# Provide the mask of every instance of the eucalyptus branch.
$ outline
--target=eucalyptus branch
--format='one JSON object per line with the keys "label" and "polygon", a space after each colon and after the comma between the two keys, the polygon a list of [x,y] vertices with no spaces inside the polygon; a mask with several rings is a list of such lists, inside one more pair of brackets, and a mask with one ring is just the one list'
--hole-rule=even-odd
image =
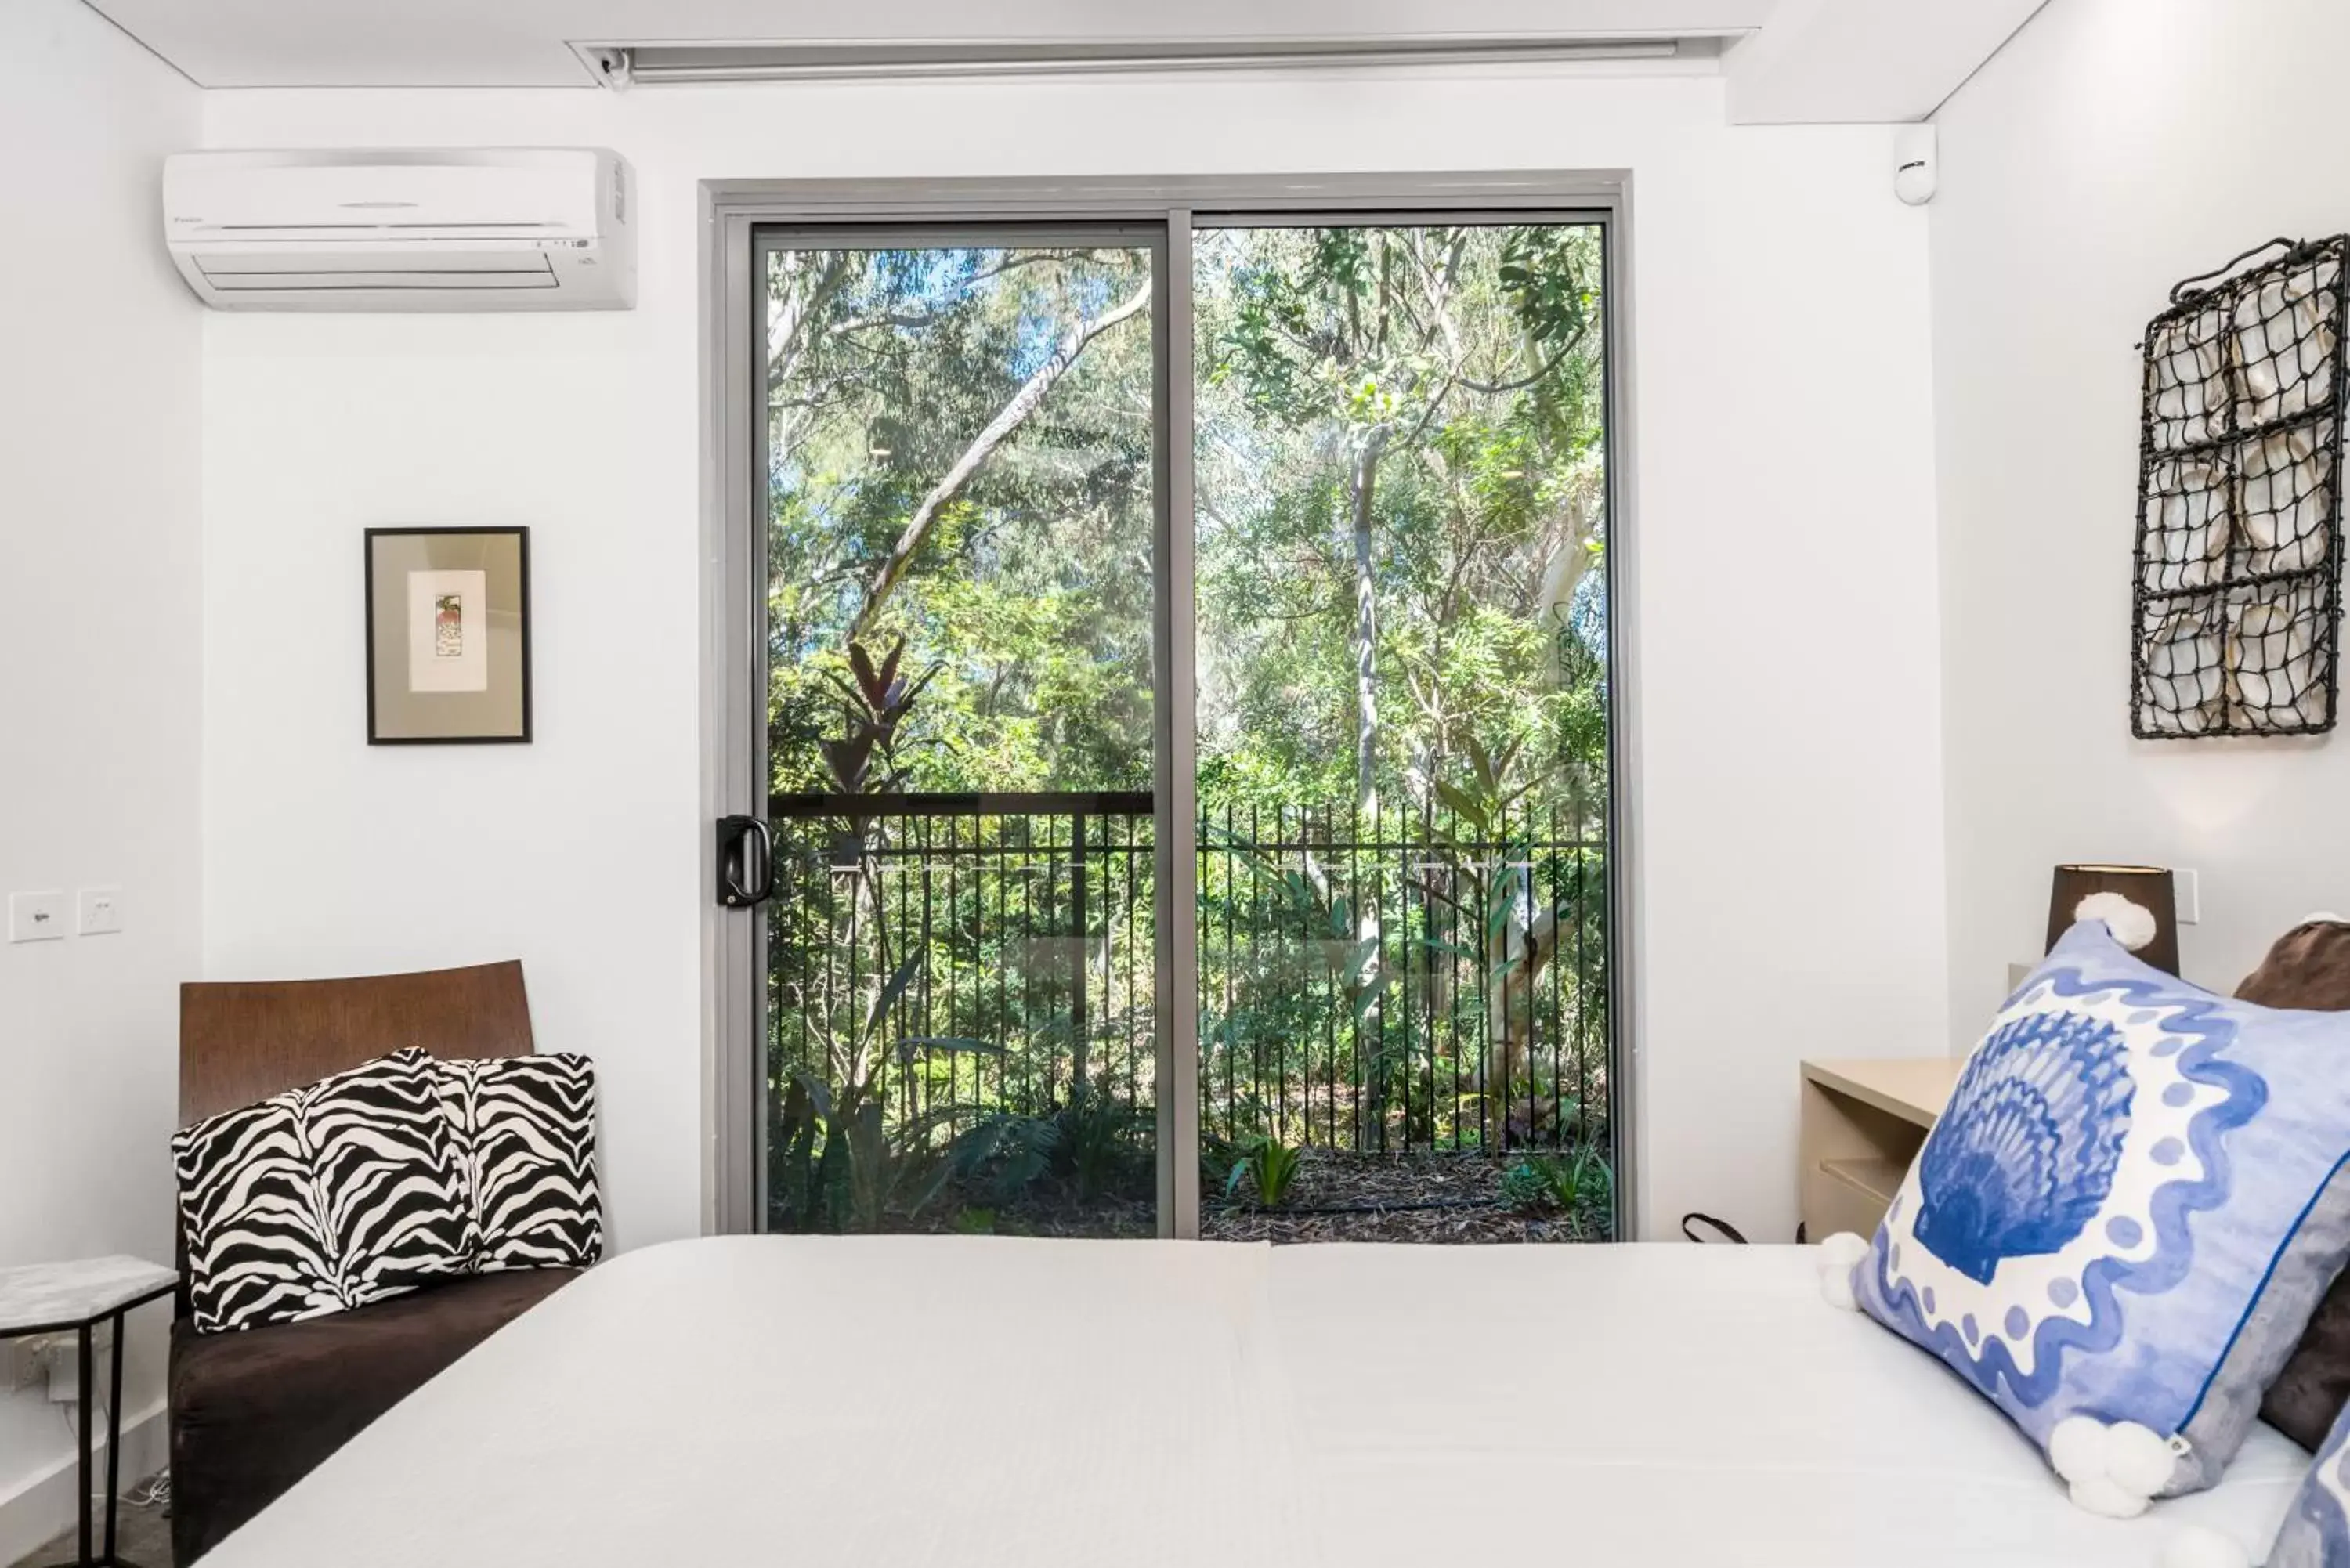
{"label": "eucalyptus branch", "polygon": [[1147,285],[1125,302],[1098,317],[1076,322],[1048,358],[979,434],[916,508],[896,545],[885,559],[847,632],[851,640],[862,635],[906,573],[940,514],[982,468],[997,449],[1035,411],[1054,385],[1076,364],[1088,344],[1096,337],[1140,312],[1149,302],[1152,288]]}
{"label": "eucalyptus branch", "polygon": [[1483,394],[1499,394],[1525,389],[1545,379],[1579,348],[1589,332],[1586,322],[1545,362],[1526,377],[1513,381],[1484,383],[1463,379],[1461,384],[1470,389]]}

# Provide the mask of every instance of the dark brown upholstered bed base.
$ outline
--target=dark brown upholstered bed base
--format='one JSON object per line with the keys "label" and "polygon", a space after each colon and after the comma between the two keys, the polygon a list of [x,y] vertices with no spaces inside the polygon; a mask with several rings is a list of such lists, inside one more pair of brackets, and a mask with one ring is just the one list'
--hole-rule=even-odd
{"label": "dark brown upholstered bed base", "polygon": [[[2350,1271],[2335,1278],[2277,1379],[2265,1393],[2260,1415],[2265,1421],[2314,1453],[2350,1394]],[[2350,1011],[2350,923],[2312,919],[2279,939],[2254,971],[2238,987],[2237,997],[2266,1007],[2317,1011]]]}
{"label": "dark brown upholstered bed base", "polygon": [[504,1324],[576,1277],[575,1270],[528,1270],[477,1275],[369,1306],[309,1321],[202,1335],[185,1317],[172,1324],[170,1385],[174,1560],[188,1565],[262,1510],[369,1424]]}

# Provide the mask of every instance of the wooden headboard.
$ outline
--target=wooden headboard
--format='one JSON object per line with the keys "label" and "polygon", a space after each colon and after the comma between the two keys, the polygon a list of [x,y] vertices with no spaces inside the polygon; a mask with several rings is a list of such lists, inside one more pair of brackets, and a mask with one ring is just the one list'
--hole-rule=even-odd
{"label": "wooden headboard", "polygon": [[479,966],[403,974],[294,981],[190,982],[181,987],[180,1125],[250,1104],[404,1047],[419,1047],[446,1058],[528,1055],[534,1049],[522,965],[512,961]]}

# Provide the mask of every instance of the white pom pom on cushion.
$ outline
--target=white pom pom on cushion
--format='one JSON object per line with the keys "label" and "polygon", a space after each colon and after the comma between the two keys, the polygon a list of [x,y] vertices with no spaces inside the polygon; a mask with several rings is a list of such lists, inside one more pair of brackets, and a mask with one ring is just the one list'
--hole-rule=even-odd
{"label": "white pom pom on cushion", "polygon": [[2059,1476],[2070,1482],[2104,1473],[2105,1424],[2088,1417],[2072,1417],[2059,1422],[2051,1434],[2048,1450],[2049,1461]]}
{"label": "white pom pom on cushion", "polygon": [[2166,1440],[2148,1428],[2134,1421],[2108,1424],[2086,1416],[2075,1416],[2060,1422],[2050,1435],[2049,1459],[2053,1468],[2067,1481],[2072,1501],[2086,1511],[2119,1519],[2136,1518],[2168,1481],[2177,1462]]}
{"label": "white pom pom on cushion", "polygon": [[2162,1549],[2156,1568],[2251,1568],[2250,1557],[2243,1546],[2230,1537],[2201,1526],[2185,1526],[2178,1529]]}
{"label": "white pom pom on cushion", "polygon": [[2150,1499],[2130,1492],[2107,1478],[2100,1478],[2069,1483],[2068,1496],[2075,1506],[2089,1513],[2117,1520],[2127,1520],[2138,1517],[2149,1507]]}
{"label": "white pom pom on cushion", "polygon": [[2124,1490],[2152,1499],[2169,1482],[2177,1463],[2169,1445],[2151,1429],[2134,1422],[2122,1422],[2106,1428],[2106,1473]]}
{"label": "white pom pom on cushion", "polygon": [[1859,1310],[1853,1282],[1854,1271],[1869,1251],[1869,1241],[1853,1232],[1837,1232],[1825,1239],[1819,1245],[1818,1268],[1823,1297],[1831,1304],[1847,1312]]}
{"label": "white pom pom on cushion", "polygon": [[2124,949],[2135,952],[2148,945],[2157,934],[2157,922],[2153,912],[2119,893],[2106,891],[2087,895],[2074,907],[2074,920],[2098,920],[2105,923],[2116,940]]}
{"label": "white pom pom on cushion", "polygon": [[1822,1269],[1819,1278],[1823,1297],[1831,1305],[1842,1311],[1858,1312],[1860,1306],[1852,1282],[1850,1271]]}

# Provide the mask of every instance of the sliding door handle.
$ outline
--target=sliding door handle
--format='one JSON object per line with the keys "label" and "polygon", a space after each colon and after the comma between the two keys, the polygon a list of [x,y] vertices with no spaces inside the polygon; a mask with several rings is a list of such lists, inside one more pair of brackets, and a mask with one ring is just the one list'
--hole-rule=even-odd
{"label": "sliding door handle", "polygon": [[716,824],[716,886],[719,904],[731,908],[748,908],[767,900],[774,892],[774,847],[771,831],[763,818],[737,815],[721,817]]}

